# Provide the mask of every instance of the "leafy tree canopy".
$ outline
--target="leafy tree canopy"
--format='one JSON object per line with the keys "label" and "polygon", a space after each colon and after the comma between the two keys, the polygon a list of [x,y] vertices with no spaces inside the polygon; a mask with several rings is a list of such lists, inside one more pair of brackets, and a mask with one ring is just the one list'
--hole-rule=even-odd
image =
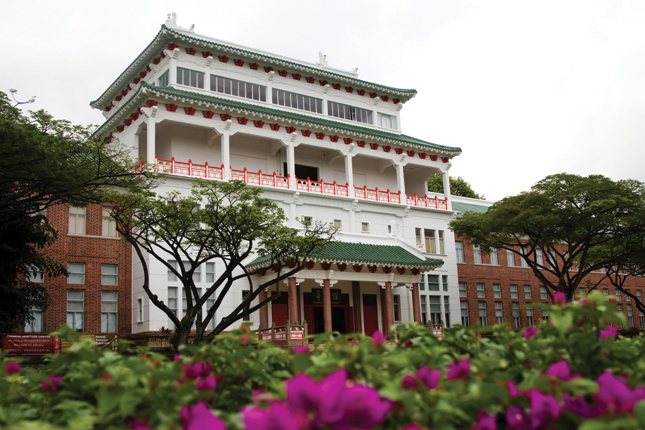
{"label": "leafy tree canopy", "polygon": [[[485,196],[481,195],[481,196],[473,190],[470,184],[461,177],[449,177],[451,195],[477,199],[485,199]],[[442,175],[433,175],[428,181],[428,190],[437,193],[444,193],[443,180]]]}
{"label": "leafy tree canopy", "polygon": [[645,189],[642,183],[632,180],[615,182],[601,175],[581,176],[563,173],[548,176],[532,187],[531,191],[503,199],[490,207],[486,213],[467,212],[462,218],[451,222],[450,228],[469,243],[479,245],[484,253],[491,248],[502,248],[510,250],[525,260],[541,283],[552,290],[565,292],[571,299],[588,274],[599,269],[622,264],[632,258],[643,255],[645,240]]}

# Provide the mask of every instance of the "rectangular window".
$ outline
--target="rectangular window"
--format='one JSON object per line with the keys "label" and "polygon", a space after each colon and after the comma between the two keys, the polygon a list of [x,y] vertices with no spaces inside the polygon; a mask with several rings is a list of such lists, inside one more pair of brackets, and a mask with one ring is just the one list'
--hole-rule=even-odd
{"label": "rectangular window", "polygon": [[111,212],[112,208],[108,207],[102,207],[102,237],[110,237],[117,238],[116,223],[111,216]]}
{"label": "rectangular window", "polygon": [[426,279],[426,275],[424,273],[421,278],[420,289],[421,291],[425,290]]}
{"label": "rectangular window", "polygon": [[477,297],[480,298],[484,298],[485,296],[485,284],[483,283],[477,283],[476,285],[477,293]]}
{"label": "rectangular window", "polygon": [[426,229],[424,231],[426,249],[426,253],[430,253],[435,254],[436,252],[436,246],[435,231]]}
{"label": "rectangular window", "polygon": [[441,254],[445,254],[444,239],[444,231],[440,230],[438,230],[439,248],[439,253]]}
{"label": "rectangular window", "polygon": [[101,333],[117,333],[117,320],[118,298],[117,291],[101,291]]}
{"label": "rectangular window", "polygon": [[625,289],[625,294],[626,292],[625,297],[626,295],[625,300],[626,301],[628,302],[631,301],[631,296],[629,295],[630,293],[630,289]]}
{"label": "rectangular window", "polygon": [[205,270],[206,282],[211,284],[215,282],[215,263],[206,263],[205,266]]}
{"label": "rectangular window", "polygon": [[473,246],[474,258],[474,263],[477,264],[482,264],[481,252],[480,247],[479,245],[475,245]]}
{"label": "rectangular window", "polygon": [[502,302],[495,302],[496,323],[498,325],[503,323],[504,322],[503,313],[503,306]]}
{"label": "rectangular window", "polygon": [[396,116],[389,115],[381,113],[378,113],[379,126],[382,127],[390,129],[397,130],[398,129],[397,124],[397,120]]}
{"label": "rectangular window", "polygon": [[69,225],[68,234],[77,235],[86,235],[86,208],[75,207],[73,206],[69,206]]}
{"label": "rectangular window", "polygon": [[44,281],[44,271],[41,269],[35,266],[30,266],[27,268],[26,279],[28,282],[37,283],[43,283]]}
{"label": "rectangular window", "polygon": [[518,297],[518,289],[517,285],[511,284],[513,285],[510,285],[511,298],[513,299],[517,299]]}
{"label": "rectangular window", "polygon": [[605,296],[609,296],[609,289],[605,288],[603,288],[603,293]]}
{"label": "rectangular window", "polygon": [[177,67],[177,84],[189,86],[197,88],[204,88],[204,73],[188,69]]}
{"label": "rectangular window", "polygon": [[[167,270],[167,280],[170,282],[175,282],[177,281],[177,277],[175,273],[169,267]],[[176,261],[172,260],[169,260],[168,263],[176,272],[178,270],[178,266]]]}
{"label": "rectangular window", "polygon": [[431,320],[433,324],[440,324],[442,321],[441,300],[440,296],[429,296],[430,306]]}
{"label": "rectangular window", "polygon": [[531,287],[530,285],[524,285],[524,293],[525,299],[530,299],[532,298],[532,294]]}
{"label": "rectangular window", "polygon": [[493,284],[494,299],[495,298],[501,298],[501,284]]}
{"label": "rectangular window", "polygon": [[585,295],[586,293],[586,291],[584,287],[580,287],[579,290],[579,295]]}
{"label": "rectangular window", "polygon": [[540,299],[543,300],[547,300],[548,296],[547,294],[547,290],[545,286],[541,286],[539,287],[540,293]]}
{"label": "rectangular window", "polygon": [[[201,266],[197,266],[194,271],[192,277],[194,282],[199,283],[197,282],[201,282]],[[187,263],[189,262],[184,262],[185,265],[189,264]]]}
{"label": "rectangular window", "polygon": [[627,308],[628,326],[630,327],[634,327],[634,322],[632,305],[628,303]]}
{"label": "rectangular window", "polygon": [[461,324],[466,327],[470,327],[469,313],[468,306],[468,302],[466,301],[460,301]]}
{"label": "rectangular window", "polygon": [[526,309],[527,321],[528,326],[533,326],[534,324],[534,322],[533,309]]}
{"label": "rectangular window", "polygon": [[446,292],[448,291],[448,276],[443,275],[445,276],[442,277],[443,281],[443,291]]}
{"label": "rectangular window", "polygon": [[161,87],[167,87],[169,84],[169,70],[167,70],[162,74],[161,74],[158,80],[158,86]]}
{"label": "rectangular window", "polygon": [[85,263],[68,263],[68,274],[69,274],[67,282],[69,284],[85,284]]}
{"label": "rectangular window", "polygon": [[536,249],[535,252],[535,260],[537,265],[539,266],[543,266],[543,257],[542,250],[540,249]]}
{"label": "rectangular window", "polygon": [[[250,292],[249,290],[246,290],[242,291],[242,299],[243,301],[247,300],[250,296]],[[250,308],[250,303],[249,303],[244,307],[243,312],[248,312]],[[250,321],[250,314],[243,316],[243,321]]]}
{"label": "rectangular window", "polygon": [[365,222],[363,222],[361,228],[363,233],[369,233],[369,223]]}
{"label": "rectangular window", "polygon": [[[206,304],[206,313],[208,314],[214,305],[215,303],[215,296],[213,293],[206,301],[205,306]],[[215,328],[216,314],[215,312],[208,324],[208,329],[212,330],[213,329]],[[206,319],[206,315],[202,318]]]}
{"label": "rectangular window", "polygon": [[423,240],[422,242],[421,229],[419,228],[415,228],[415,230],[416,244],[418,248],[421,248],[422,246]]}
{"label": "rectangular window", "polygon": [[444,300],[445,318],[444,323],[446,327],[450,327],[450,320],[451,322],[450,315],[450,307],[449,303],[450,297],[448,296],[444,296]]}
{"label": "rectangular window", "polygon": [[459,282],[459,296],[462,297],[467,297],[467,284],[464,282]]}
{"label": "rectangular window", "polygon": [[[168,287],[168,300],[167,305],[169,309],[175,316],[179,316],[178,313],[178,287]],[[175,329],[175,324],[170,318],[168,321],[168,329]]]}
{"label": "rectangular window", "polygon": [[423,324],[426,324],[428,319],[427,318],[427,302],[426,295],[421,295],[420,297],[420,301],[421,315]]}
{"label": "rectangular window", "polygon": [[463,242],[459,241],[458,241],[456,242],[455,243],[456,247],[457,263],[464,263]]}
{"label": "rectangular window", "polygon": [[515,302],[512,303],[512,308],[513,326],[516,328],[520,328],[521,326],[520,314],[519,303]]}
{"label": "rectangular window", "polygon": [[636,290],[636,297],[639,302],[642,302],[642,299],[641,290]]}
{"label": "rectangular window", "polygon": [[137,322],[143,322],[143,298],[138,298],[137,301]]}
{"label": "rectangular window", "polygon": [[439,275],[429,275],[427,276],[428,282],[428,290],[431,291],[440,291],[440,284]]}
{"label": "rectangular window", "polygon": [[322,114],[323,112],[323,100],[321,99],[303,95],[286,91],[280,90],[274,88],[272,91],[273,98],[272,103],[277,105],[284,106],[306,111]]}
{"label": "rectangular window", "polygon": [[400,295],[394,295],[392,296],[393,302],[393,307],[394,321],[401,321],[401,306]]}
{"label": "rectangular window", "polygon": [[84,324],[84,290],[67,290],[67,325],[72,328],[83,332]]}
{"label": "rectangular window", "polygon": [[310,227],[312,224],[312,217],[310,216],[304,216],[302,222],[303,226]]}
{"label": "rectangular window", "polygon": [[30,313],[32,317],[31,321],[26,323],[24,330],[27,333],[38,333],[43,331],[43,313],[41,309],[35,308],[31,308]]}
{"label": "rectangular window", "polygon": [[101,264],[101,284],[104,285],[114,285],[112,286],[118,285],[118,266],[110,264]]}
{"label": "rectangular window", "polygon": [[479,318],[479,322],[482,327],[488,325],[487,321],[487,317],[486,302],[482,301],[478,301]]}
{"label": "rectangular window", "polygon": [[[212,75],[210,75],[210,90],[212,91],[241,97],[258,101],[266,102],[266,87],[259,85],[228,78]],[[277,104],[275,94],[279,90],[274,89],[274,103]]]}
{"label": "rectangular window", "polygon": [[336,219],[333,222],[333,224],[334,228],[338,231],[342,231],[342,220]]}
{"label": "rectangular window", "polygon": [[373,111],[330,101],[328,101],[328,115],[339,118],[355,121],[369,124],[373,124]]}
{"label": "rectangular window", "polygon": [[512,250],[508,249],[506,251],[507,259],[507,263],[508,267],[513,267],[515,266],[514,261],[514,253]]}
{"label": "rectangular window", "polygon": [[621,291],[617,289],[615,291],[616,300],[619,301],[623,300],[621,298]]}
{"label": "rectangular window", "polygon": [[490,254],[490,264],[493,265],[498,265],[498,258],[497,249],[495,248],[489,248]]}
{"label": "rectangular window", "polygon": [[555,250],[550,250],[549,253],[549,262],[552,268],[557,268],[557,263]]}
{"label": "rectangular window", "polygon": [[544,321],[548,321],[549,319],[549,314],[547,310],[542,310],[542,318]]}
{"label": "rectangular window", "polygon": [[523,268],[527,268],[529,267],[525,257],[527,255],[527,251],[526,247],[521,247],[522,256],[520,259],[521,267]]}

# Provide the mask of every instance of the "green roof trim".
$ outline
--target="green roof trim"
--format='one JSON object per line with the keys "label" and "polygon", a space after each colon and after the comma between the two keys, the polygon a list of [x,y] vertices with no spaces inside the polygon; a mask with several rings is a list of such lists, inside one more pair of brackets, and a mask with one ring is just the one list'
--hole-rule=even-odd
{"label": "green roof trim", "polygon": [[199,47],[227,52],[269,63],[282,65],[289,68],[306,71],[334,79],[383,91],[410,99],[418,93],[415,89],[403,89],[374,83],[331,71],[323,68],[315,67],[295,61],[273,56],[267,54],[229,45],[211,40],[200,38],[169,28],[164,24],[153,40],[96,100],[89,102],[92,107],[101,108],[97,103],[112,93],[116,94],[123,87],[130,83],[135,76],[151,62],[153,58],[159,55],[160,47],[162,51],[168,42],[183,42],[191,43]]}
{"label": "green roof trim", "polygon": [[94,134],[99,134],[112,124],[113,128],[121,123],[120,114],[124,111],[134,110],[135,106],[130,106],[137,98],[141,92],[148,94],[152,93],[159,97],[166,97],[188,101],[199,102],[203,108],[205,103],[213,108],[217,107],[230,110],[244,110],[260,116],[267,116],[288,121],[292,124],[296,122],[336,130],[340,133],[351,133],[363,136],[367,139],[375,137],[396,143],[419,147],[423,149],[430,149],[451,156],[459,155],[462,151],[460,147],[451,147],[436,144],[402,134],[398,134],[340,122],[328,119],[286,111],[270,107],[260,106],[254,104],[188,91],[176,89],[172,87],[158,87],[142,82],[136,93],[109,118]]}
{"label": "green roof trim", "polygon": [[[322,251],[318,250],[313,252],[308,258],[315,261],[324,261],[343,262],[349,264],[364,264],[413,268],[417,268],[428,270],[440,267],[445,263],[441,259],[427,258],[422,259],[417,257],[400,246],[392,245],[379,245],[358,243],[340,242],[332,242]],[[250,269],[266,266],[270,263],[270,256],[261,256],[245,266]]]}
{"label": "green roof trim", "polygon": [[489,206],[486,206],[461,202],[453,201],[452,206],[453,211],[461,212],[457,216],[457,218],[461,218],[466,212],[487,213]]}

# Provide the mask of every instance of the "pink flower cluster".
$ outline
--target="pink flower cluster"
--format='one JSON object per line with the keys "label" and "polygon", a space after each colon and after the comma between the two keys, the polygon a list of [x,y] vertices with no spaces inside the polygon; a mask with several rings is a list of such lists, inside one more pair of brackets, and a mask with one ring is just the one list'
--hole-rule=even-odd
{"label": "pink flower cluster", "polygon": [[381,399],[377,390],[369,386],[349,382],[346,369],[339,369],[317,382],[305,374],[299,374],[286,382],[287,402],[270,401],[267,409],[247,406],[241,410],[246,429],[263,430],[295,430],[308,429],[314,426],[326,426],[333,430],[371,429],[384,421],[392,405],[390,401]]}
{"label": "pink flower cluster", "polygon": [[209,361],[205,361],[204,363],[198,362],[192,364],[184,367],[184,376],[189,379],[197,381],[196,388],[199,391],[213,391],[217,384],[215,376],[211,373],[212,367]]}

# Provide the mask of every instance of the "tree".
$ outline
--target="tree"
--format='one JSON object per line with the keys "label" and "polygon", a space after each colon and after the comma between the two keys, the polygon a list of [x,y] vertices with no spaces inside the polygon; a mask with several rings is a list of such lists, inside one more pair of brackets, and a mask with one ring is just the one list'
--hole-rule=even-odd
{"label": "tree", "polygon": [[[194,343],[208,341],[234,323],[275,299],[278,295],[272,295],[255,306],[251,305],[260,292],[302,270],[307,256],[333,239],[336,230],[322,224],[304,225],[304,231],[284,226],[286,219],[282,210],[271,199],[261,198],[261,189],[249,188],[241,181],[218,182],[214,181],[199,181],[194,184],[190,197],[174,191],[162,197],[150,192],[136,191],[127,195],[117,195],[113,198],[120,203],[113,209],[112,216],[116,219],[117,230],[133,247],[142,265],[144,274],[143,287],[151,302],[165,313],[176,326],[171,342],[175,348],[188,342],[191,328],[195,329]],[[179,319],[168,306],[151,291],[149,267],[146,262],[148,256],[165,266],[181,283],[187,307],[184,317]],[[233,284],[248,281],[249,295],[206,336],[205,331]],[[254,288],[251,278],[256,272],[248,272],[244,265],[245,260],[255,253],[270,257],[269,265],[279,274],[272,280]],[[226,268],[200,296],[192,275],[203,264],[217,261]],[[214,304],[208,309],[204,309],[207,299],[215,297]],[[283,267],[289,267],[285,273],[280,272]]]}
{"label": "tree", "polygon": [[451,222],[450,228],[469,243],[480,246],[481,252],[486,253],[492,248],[501,248],[509,250],[523,259],[543,285],[551,291],[563,291],[571,299],[587,275],[602,268],[617,266],[630,259],[643,255],[645,240],[645,193],[642,182],[634,181],[614,181],[601,175],[581,176],[563,173],[548,176],[532,187],[531,191],[503,199],[490,207],[486,213],[467,212],[462,218]]}
{"label": "tree", "polygon": [[[452,195],[477,199],[486,199],[483,195],[481,196],[474,191],[469,183],[465,181],[462,177],[449,177],[450,183],[450,191]],[[444,194],[443,177],[440,175],[433,175],[428,181],[428,190],[432,192]]]}

